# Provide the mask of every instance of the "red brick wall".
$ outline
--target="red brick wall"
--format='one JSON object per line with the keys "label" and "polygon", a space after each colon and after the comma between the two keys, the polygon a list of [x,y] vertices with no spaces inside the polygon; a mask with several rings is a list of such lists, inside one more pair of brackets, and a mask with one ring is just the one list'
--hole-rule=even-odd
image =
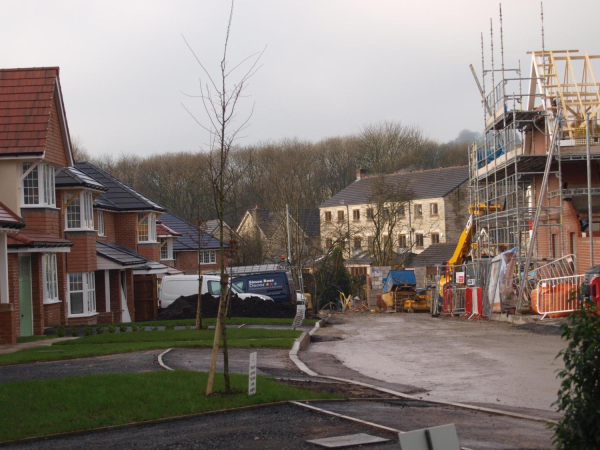
{"label": "red brick wall", "polygon": [[45,159],[50,162],[64,166],[68,166],[67,161],[62,133],[58,116],[59,112],[56,103],[59,97],[55,94],[55,100],[52,105],[48,127],[47,139],[46,144]]}
{"label": "red brick wall", "polygon": [[13,304],[9,303],[2,303],[0,306],[0,344],[15,344],[19,331],[17,326],[17,322],[16,312]]}
{"label": "red brick wall", "polygon": [[65,324],[68,314],[68,303],[67,274],[66,265],[67,253],[57,253],[57,269],[58,289],[59,299],[63,301],[59,304],[60,306],[61,324]]}
{"label": "red brick wall", "polygon": [[120,270],[109,270],[110,288],[110,306],[115,322],[122,322],[122,312],[120,288]]}
{"label": "red brick wall", "polygon": [[137,213],[115,213],[114,222],[115,237],[114,241],[135,250],[137,247]]}
{"label": "red brick wall", "polygon": [[[98,236],[97,239],[101,241],[112,242],[116,242],[115,231],[115,217],[120,217],[120,215],[112,212],[103,211],[104,219],[104,224],[105,236]],[[98,210],[94,210],[95,229],[98,230]]]}
{"label": "red brick wall", "polygon": [[160,247],[158,243],[151,244],[137,244],[137,252],[141,255],[152,260],[156,261],[160,261]]}
{"label": "red brick wall", "polygon": [[[179,251],[174,253],[176,254],[176,263],[175,268],[184,271],[185,274],[198,274],[198,251]],[[220,254],[218,250],[216,252],[216,264],[202,264],[201,269],[202,273],[214,272],[220,270]],[[224,263],[227,264],[227,259]]]}
{"label": "red brick wall", "polygon": [[93,316],[69,318],[68,318],[66,324],[70,326],[73,325],[89,325],[96,324],[97,322],[97,316],[95,315]]}
{"label": "red brick wall", "polygon": [[28,231],[52,235],[55,237],[61,237],[59,226],[59,221],[60,217],[59,210],[47,208],[22,208],[21,212],[26,225],[22,230],[22,233],[26,235]]}
{"label": "red brick wall", "polygon": [[96,243],[96,233],[92,231],[74,231],[72,232],[65,232],[65,238],[75,243],[67,254],[67,271],[71,273],[78,272],[91,272],[97,270]]}
{"label": "red brick wall", "polygon": [[19,295],[18,262],[18,254],[8,254],[8,268],[9,290],[9,302],[12,306],[13,312],[15,332],[15,341],[20,332],[20,310]]}
{"label": "red brick wall", "polygon": [[43,305],[44,313],[44,326],[47,327],[53,326],[57,326],[63,323],[61,315],[62,313],[62,303],[55,303],[53,304],[49,304]]}

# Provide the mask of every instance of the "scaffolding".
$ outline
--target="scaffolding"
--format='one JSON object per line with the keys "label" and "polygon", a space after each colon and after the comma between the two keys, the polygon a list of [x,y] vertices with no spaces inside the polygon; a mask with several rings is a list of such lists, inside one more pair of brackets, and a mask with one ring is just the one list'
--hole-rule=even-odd
{"label": "scaffolding", "polygon": [[[513,248],[516,254],[515,283],[519,284],[524,273],[537,273],[535,269],[572,253],[572,249],[567,249],[563,231],[563,199],[600,193],[599,187],[567,186],[563,184],[563,165],[586,159],[587,132],[592,149],[590,159],[600,159],[600,85],[594,75],[593,64],[600,62],[600,56],[574,50],[545,50],[543,43],[543,12],[542,17],[542,50],[530,52],[531,60],[530,70],[524,73],[520,61],[515,68],[505,68],[502,29],[502,13],[500,9],[500,68],[495,67],[493,26],[490,21],[491,65],[486,67],[483,33],[481,37],[481,84],[473,67],[471,68],[482,97],[484,128],[483,139],[469,148],[470,188],[470,203],[475,225],[471,255],[472,260],[495,257]],[[538,236],[552,236],[551,242],[535,242]],[[485,85],[490,83],[492,87],[488,93]],[[589,116],[590,126],[586,125]]]}

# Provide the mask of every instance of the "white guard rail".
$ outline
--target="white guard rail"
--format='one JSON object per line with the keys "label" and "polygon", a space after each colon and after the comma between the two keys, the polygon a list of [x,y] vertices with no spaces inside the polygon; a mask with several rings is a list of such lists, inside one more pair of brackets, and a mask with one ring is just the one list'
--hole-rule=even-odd
{"label": "white guard rail", "polygon": [[580,289],[584,279],[584,275],[572,275],[568,276],[541,279],[537,284],[537,288],[531,291],[531,297],[532,307],[535,312],[543,315],[542,320],[547,316],[554,317],[562,317],[567,315],[579,307],[580,301],[579,299]]}

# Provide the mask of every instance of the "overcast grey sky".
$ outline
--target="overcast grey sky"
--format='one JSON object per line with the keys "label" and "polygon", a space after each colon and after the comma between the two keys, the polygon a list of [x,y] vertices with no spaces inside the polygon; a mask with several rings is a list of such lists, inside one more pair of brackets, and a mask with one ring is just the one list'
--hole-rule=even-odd
{"label": "overcast grey sky", "polygon": [[[496,57],[499,62],[498,1],[473,0],[435,1],[375,0],[237,0],[235,9],[229,60],[233,63],[269,45],[262,59],[264,65],[249,85],[247,104],[256,103],[251,125],[240,145],[291,137],[316,141],[325,137],[354,134],[367,124],[387,119],[420,126],[432,138],[443,142],[454,138],[462,128],[480,131],[483,122],[479,94],[468,67],[471,63],[481,72],[480,32],[484,32],[486,55],[489,59],[489,18],[494,20]],[[197,93],[201,71],[181,38],[183,33],[209,70],[218,69],[230,4],[226,0],[108,1],[0,0],[1,67],[59,66],[71,135],[79,136],[92,155],[130,153],[141,155],[179,151],[194,151],[205,147],[207,136],[182,107],[183,103],[203,118],[199,100],[187,98],[181,92]],[[600,54],[597,20],[600,15],[600,0],[545,0],[544,4],[546,49],[578,49]],[[530,62],[527,50],[541,49],[540,1],[512,0],[502,2],[504,17],[504,41],[506,65],[515,67],[519,59],[526,68]]]}

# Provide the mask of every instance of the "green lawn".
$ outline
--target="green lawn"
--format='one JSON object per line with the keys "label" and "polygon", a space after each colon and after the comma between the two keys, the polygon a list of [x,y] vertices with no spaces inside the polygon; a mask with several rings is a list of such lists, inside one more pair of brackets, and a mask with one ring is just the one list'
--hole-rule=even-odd
{"label": "green lawn", "polygon": [[55,335],[40,335],[36,336],[21,336],[17,337],[17,343],[24,343],[33,342],[41,340],[52,339],[58,337]]}
{"label": "green lawn", "polygon": [[[211,347],[213,343],[214,330],[165,330],[163,331],[153,331],[118,333],[106,333],[99,335],[87,336],[77,339],[58,342],[49,347],[42,347],[26,349],[12,353],[0,355],[0,364],[12,364],[39,361],[46,361],[96,356],[156,349],[163,349],[175,347]],[[295,339],[301,335],[301,331],[269,329],[228,329],[228,345],[232,348],[291,348]]]}
{"label": "green lawn", "polygon": [[[340,398],[340,396],[328,393],[317,393],[281,384],[271,379],[259,376],[257,382],[257,395],[247,396],[247,375],[231,374],[232,388],[243,393],[227,396],[205,396],[207,374],[187,371],[156,371],[136,374],[110,374],[42,380],[25,381],[4,384],[0,390],[0,441],[4,441],[129,423],[278,401]],[[219,375],[215,379],[215,392],[224,389],[223,377]]]}
{"label": "green lawn", "polygon": [[[227,320],[227,325],[292,325],[294,318],[255,318],[233,317]],[[125,323],[113,323],[117,327],[122,325],[126,326],[130,326],[134,324],[140,326],[150,326],[154,325],[161,326],[171,325],[178,326],[195,326],[195,319],[180,319],[176,320],[161,320],[141,322]],[[202,321],[204,326],[209,325],[215,325],[216,319],[214,318],[206,318]],[[302,325],[314,325],[319,319],[305,319]],[[105,327],[111,324],[97,324],[96,327],[101,326]]]}

